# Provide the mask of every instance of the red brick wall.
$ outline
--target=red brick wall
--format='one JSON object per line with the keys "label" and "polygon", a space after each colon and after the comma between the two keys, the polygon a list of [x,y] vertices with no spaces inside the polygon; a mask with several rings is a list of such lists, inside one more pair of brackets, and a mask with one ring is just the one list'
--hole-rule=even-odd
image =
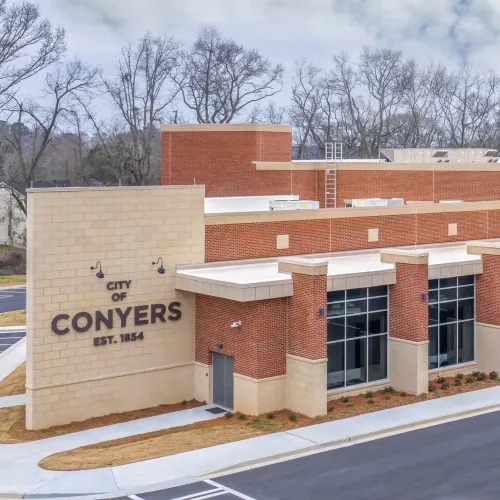
{"label": "red brick wall", "polygon": [[[317,253],[323,253],[420,244],[461,241],[500,237],[500,211],[449,212],[432,214],[397,215],[292,221],[211,225],[205,227],[207,262]],[[276,235],[288,234],[290,238],[290,248],[282,250],[276,250]],[[379,228],[379,242],[368,243],[368,231],[372,228]],[[458,223],[458,236],[448,236],[448,223]]]}
{"label": "red brick wall", "polygon": [[[326,316],[327,282],[326,276],[312,276],[293,273],[293,295],[289,300],[289,320],[287,353],[309,359],[323,359],[327,357],[327,323]],[[324,308],[325,314],[322,318],[319,314],[319,308]]]}
{"label": "red brick wall", "polygon": [[[234,369],[236,373],[258,379],[282,375],[286,374],[286,358],[287,298],[242,303],[214,297],[197,294],[196,301],[195,356],[196,361],[206,364],[211,364],[211,352],[215,351],[234,357]],[[240,319],[243,325],[239,328],[231,328],[230,324]],[[219,351],[215,346],[223,343],[223,349]]]}
{"label": "red brick wall", "polygon": [[500,325],[500,296],[499,292],[500,264],[500,256],[494,255],[482,255],[483,267],[483,274],[476,275],[476,321],[482,323],[494,325]]}
{"label": "red brick wall", "polygon": [[428,302],[422,300],[422,294],[428,293],[428,267],[425,263],[419,265],[396,263],[396,273],[397,283],[390,286],[389,295],[390,311],[389,315],[390,331],[390,336],[396,338],[418,342],[428,340]]}

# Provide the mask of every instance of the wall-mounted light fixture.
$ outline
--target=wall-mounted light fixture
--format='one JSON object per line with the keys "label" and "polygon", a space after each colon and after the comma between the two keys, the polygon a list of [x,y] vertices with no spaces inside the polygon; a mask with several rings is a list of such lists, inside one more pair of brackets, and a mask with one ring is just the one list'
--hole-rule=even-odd
{"label": "wall-mounted light fixture", "polygon": [[237,328],[241,327],[241,320],[239,320],[234,322],[233,322],[231,326],[231,328]]}
{"label": "wall-mounted light fixture", "polygon": [[217,349],[223,349],[223,344],[216,344]]}
{"label": "wall-mounted light fixture", "polygon": [[163,260],[160,256],[156,262],[152,262],[152,265],[157,265],[161,262],[160,266],[158,269],[158,273],[161,274],[165,274],[165,269],[163,265]]}
{"label": "wall-mounted light fixture", "polygon": [[319,310],[319,315],[320,317],[324,317],[325,315],[325,309],[324,307],[320,307]]}
{"label": "wall-mounted light fixture", "polygon": [[96,277],[100,279],[102,279],[104,278],[104,274],[102,271],[101,261],[97,261],[96,265],[91,267],[91,270],[98,270],[97,274],[96,272]]}
{"label": "wall-mounted light fixture", "polygon": [[427,302],[428,297],[427,293],[423,293],[425,294],[422,294],[422,300],[423,302]]}

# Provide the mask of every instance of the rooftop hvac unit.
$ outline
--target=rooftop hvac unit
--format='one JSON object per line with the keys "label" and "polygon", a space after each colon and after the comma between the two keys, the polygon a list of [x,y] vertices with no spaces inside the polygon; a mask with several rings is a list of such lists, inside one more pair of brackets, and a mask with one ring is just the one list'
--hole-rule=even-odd
{"label": "rooftop hvac unit", "polygon": [[319,209],[319,201],[295,201],[278,200],[269,202],[269,207],[271,211],[280,210],[300,210],[315,209]]}
{"label": "rooftop hvac unit", "polygon": [[352,199],[352,207],[360,208],[363,207],[376,207],[397,206],[404,206],[404,199],[400,198],[383,199],[381,198],[374,198],[370,199]]}

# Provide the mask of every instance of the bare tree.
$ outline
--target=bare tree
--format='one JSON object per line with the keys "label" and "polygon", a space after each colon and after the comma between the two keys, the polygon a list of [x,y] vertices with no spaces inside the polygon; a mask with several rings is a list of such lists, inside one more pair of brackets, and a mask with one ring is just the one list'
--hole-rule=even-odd
{"label": "bare tree", "polygon": [[[55,70],[46,76],[44,93],[39,101],[30,100],[22,101],[14,97],[8,110],[18,126],[11,127],[10,133],[4,133],[2,138],[8,145],[13,156],[13,164],[9,170],[7,182],[20,182],[28,186],[43,167],[47,149],[59,127],[63,118],[74,111],[75,107],[81,102],[84,94],[88,94],[95,88],[98,71],[94,68],[86,65],[79,61],[72,61],[57,66]],[[18,196],[13,189],[12,194],[23,213],[27,214],[26,200]]]}
{"label": "bare tree", "polygon": [[47,68],[54,63],[58,61],[66,49],[65,40],[65,31],[61,28],[54,29],[49,21],[42,18],[37,4],[27,1],[9,6],[7,4],[7,0],[0,0],[0,106],[9,100],[9,96],[15,95],[19,85]]}
{"label": "bare tree", "polygon": [[[159,131],[162,121],[176,121],[178,116],[173,104],[180,89],[174,81],[177,77],[180,64],[179,57],[180,44],[172,38],[164,37],[154,37],[149,33],[139,40],[135,48],[130,45],[122,50],[122,56],[119,62],[119,71],[116,79],[103,79],[107,92],[118,113],[118,125],[121,129],[118,135],[128,161],[120,164],[128,181],[136,185],[151,184],[157,180],[159,172]],[[93,114],[89,112],[104,150],[111,156],[111,151],[104,139],[110,135],[98,121]]]}
{"label": "bare tree", "polygon": [[[486,146],[484,132],[490,125],[493,130],[494,114],[499,105],[499,86],[500,80],[498,76],[491,72],[477,72],[467,65],[463,65],[458,72],[447,73],[443,68],[437,81],[435,90],[443,113],[444,123],[451,146],[458,147]],[[488,140],[492,140],[491,135]]]}
{"label": "bare tree", "polygon": [[283,86],[283,66],[274,65],[256,50],[248,50],[231,39],[224,39],[216,29],[205,28],[199,35],[190,52],[184,54],[184,69],[182,78],[177,79],[185,105],[195,113],[196,119],[199,123],[230,123],[247,108],[280,92]]}

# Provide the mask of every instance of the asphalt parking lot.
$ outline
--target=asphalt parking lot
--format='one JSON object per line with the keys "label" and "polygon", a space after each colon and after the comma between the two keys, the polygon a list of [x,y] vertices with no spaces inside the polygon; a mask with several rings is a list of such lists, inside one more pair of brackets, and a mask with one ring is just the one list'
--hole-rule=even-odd
{"label": "asphalt parking lot", "polygon": [[0,332],[0,354],[26,336],[25,332],[19,333],[8,333]]}
{"label": "asphalt parking lot", "polygon": [[0,288],[0,313],[3,313],[12,311],[21,310],[26,308],[26,286],[19,286],[17,287],[12,287]]}

